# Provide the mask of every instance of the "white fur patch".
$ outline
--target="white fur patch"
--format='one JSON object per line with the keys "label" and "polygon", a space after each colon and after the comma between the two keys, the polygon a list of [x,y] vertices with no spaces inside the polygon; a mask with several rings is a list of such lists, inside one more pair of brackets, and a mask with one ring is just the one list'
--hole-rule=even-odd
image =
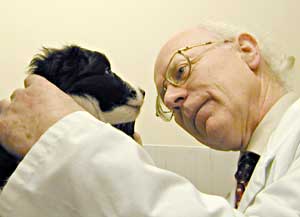
{"label": "white fur patch", "polygon": [[112,110],[113,111],[104,112],[101,110],[97,100],[95,98],[88,95],[81,96],[71,95],[71,96],[78,104],[95,117],[100,120],[111,124],[118,124],[123,123],[130,122],[134,121],[137,117],[140,111],[140,109],[143,103],[144,97],[139,89],[135,88],[136,92],[137,93],[135,98],[129,99],[127,103],[123,105],[117,107]]}

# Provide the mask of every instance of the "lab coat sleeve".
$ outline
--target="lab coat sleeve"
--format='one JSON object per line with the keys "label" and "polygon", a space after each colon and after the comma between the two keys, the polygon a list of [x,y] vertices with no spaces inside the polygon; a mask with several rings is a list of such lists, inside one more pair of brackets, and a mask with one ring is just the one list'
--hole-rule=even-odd
{"label": "lab coat sleeve", "polygon": [[50,128],[31,149],[10,179],[0,195],[0,217],[7,217],[134,217],[226,217],[242,216],[244,215],[232,208],[224,198],[201,193],[186,179],[168,171],[156,168],[147,153],[128,136],[108,125],[97,120],[85,112],[75,112],[62,119]]}

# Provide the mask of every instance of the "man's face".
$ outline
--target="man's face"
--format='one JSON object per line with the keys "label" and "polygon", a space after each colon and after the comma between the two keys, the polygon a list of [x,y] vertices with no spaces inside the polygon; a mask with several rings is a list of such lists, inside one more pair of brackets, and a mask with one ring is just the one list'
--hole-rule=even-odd
{"label": "man's face", "polygon": [[[192,70],[190,76],[184,85],[176,87],[166,82],[166,90],[163,100],[166,106],[174,111],[175,121],[183,128],[198,140],[204,144],[216,149],[223,150],[239,150],[245,147],[249,141],[255,120],[256,115],[251,110],[256,111],[252,107],[257,103],[259,88],[259,80],[254,73],[242,59],[239,51],[234,42],[227,44],[223,44],[209,50],[209,46],[193,48],[185,53],[192,59],[199,55],[204,55],[199,61],[192,65]],[[165,73],[168,62],[171,55],[176,49],[196,43],[221,40],[216,35],[205,30],[199,30],[182,33],[171,39],[162,49],[157,59],[155,70],[155,82],[159,93],[161,92],[165,78]]]}

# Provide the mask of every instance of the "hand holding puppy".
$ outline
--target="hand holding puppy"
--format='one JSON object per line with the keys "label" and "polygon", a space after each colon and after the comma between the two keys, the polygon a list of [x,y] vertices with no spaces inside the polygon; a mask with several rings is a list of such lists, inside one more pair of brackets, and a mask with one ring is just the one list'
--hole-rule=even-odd
{"label": "hand holding puppy", "polygon": [[11,96],[11,101],[5,100],[0,101],[0,143],[9,151],[20,156],[25,156],[32,146],[49,127],[65,116],[73,112],[83,110],[73,99],[44,78],[37,75],[29,75],[25,80],[25,89],[17,89]]}

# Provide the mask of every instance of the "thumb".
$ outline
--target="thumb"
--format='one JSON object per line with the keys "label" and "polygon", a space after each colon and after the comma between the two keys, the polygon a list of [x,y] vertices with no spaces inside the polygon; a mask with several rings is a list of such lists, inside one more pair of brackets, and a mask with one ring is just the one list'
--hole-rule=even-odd
{"label": "thumb", "polygon": [[42,82],[46,80],[45,78],[39,75],[33,74],[28,75],[25,79],[24,82],[25,89],[26,88],[32,85],[33,84]]}
{"label": "thumb", "polygon": [[134,140],[139,144],[142,146],[143,146],[142,140],[140,135],[139,135],[136,131],[133,135]]}
{"label": "thumb", "polygon": [[10,104],[10,102],[9,101],[5,99],[6,100],[1,100],[0,103],[0,114],[3,113],[4,113],[4,112]]}

